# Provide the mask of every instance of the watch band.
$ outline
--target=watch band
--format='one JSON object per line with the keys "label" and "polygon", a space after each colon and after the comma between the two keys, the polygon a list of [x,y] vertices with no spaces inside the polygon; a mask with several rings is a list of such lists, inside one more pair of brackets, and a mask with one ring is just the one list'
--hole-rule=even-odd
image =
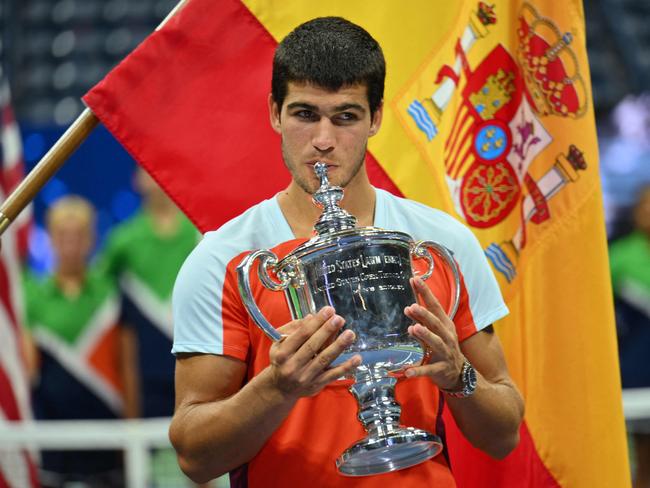
{"label": "watch band", "polygon": [[477,376],[476,371],[466,358],[461,371],[461,380],[463,385],[461,389],[456,391],[441,389],[442,392],[451,397],[460,398],[465,398],[473,394],[477,385]]}

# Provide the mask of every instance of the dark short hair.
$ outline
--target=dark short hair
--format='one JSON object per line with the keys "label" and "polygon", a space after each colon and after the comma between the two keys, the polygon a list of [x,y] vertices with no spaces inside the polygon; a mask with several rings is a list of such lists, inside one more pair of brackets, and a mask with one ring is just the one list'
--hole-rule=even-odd
{"label": "dark short hair", "polygon": [[272,86],[272,98],[281,108],[286,96],[289,82],[310,83],[322,88],[335,91],[345,86],[364,84],[367,88],[369,108],[372,114],[378,109],[383,98],[384,84],[386,70],[384,56],[378,43],[369,33],[359,26],[339,17],[321,17],[309,21],[300,25],[284,38],[276,49],[273,63]]}

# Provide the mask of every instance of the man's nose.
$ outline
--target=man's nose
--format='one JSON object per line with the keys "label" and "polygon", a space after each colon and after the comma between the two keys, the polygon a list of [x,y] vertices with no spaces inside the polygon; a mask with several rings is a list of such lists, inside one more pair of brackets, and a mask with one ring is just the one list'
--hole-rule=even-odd
{"label": "man's nose", "polygon": [[332,122],[328,118],[324,117],[315,124],[312,140],[312,144],[317,151],[326,152],[332,150],[335,146],[336,141],[335,134],[335,128]]}

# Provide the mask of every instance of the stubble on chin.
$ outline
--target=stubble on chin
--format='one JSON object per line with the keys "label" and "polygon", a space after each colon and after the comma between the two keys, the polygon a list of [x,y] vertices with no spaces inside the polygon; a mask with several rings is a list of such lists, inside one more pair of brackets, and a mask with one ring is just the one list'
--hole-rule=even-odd
{"label": "stubble on chin", "polygon": [[300,174],[299,169],[299,165],[292,161],[291,160],[285,148],[284,141],[282,144],[282,151],[283,161],[286,167],[290,173],[294,182],[306,193],[312,196],[318,188],[319,184],[315,181],[312,183],[308,181]]}
{"label": "stubble on chin", "polygon": [[[282,143],[282,151],[283,161],[294,181],[306,194],[313,195],[318,189],[320,185],[314,171],[314,179],[307,179],[300,172],[300,163],[297,164],[291,160],[286,150],[284,143]],[[355,177],[359,172],[364,163],[367,150],[367,146],[364,147],[361,153],[358,157],[356,163],[348,177],[343,181],[339,182],[335,181],[330,181],[331,184],[345,188]]]}

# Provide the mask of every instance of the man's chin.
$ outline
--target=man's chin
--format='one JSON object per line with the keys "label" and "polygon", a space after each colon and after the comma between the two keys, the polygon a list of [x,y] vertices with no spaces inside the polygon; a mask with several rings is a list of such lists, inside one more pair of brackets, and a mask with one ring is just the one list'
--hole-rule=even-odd
{"label": "man's chin", "polygon": [[311,196],[319,189],[320,183],[315,180],[311,180],[307,182],[302,179],[298,180],[294,179],[295,182],[300,189],[305,193]]}
{"label": "man's chin", "polygon": [[[320,188],[320,179],[314,174],[308,176],[305,178],[296,179],[296,182],[301,189],[307,194],[312,195]],[[328,179],[330,186],[337,186],[345,188],[350,181],[341,181],[341,179],[337,173],[339,173],[339,168],[333,167],[331,172],[328,170]]]}

